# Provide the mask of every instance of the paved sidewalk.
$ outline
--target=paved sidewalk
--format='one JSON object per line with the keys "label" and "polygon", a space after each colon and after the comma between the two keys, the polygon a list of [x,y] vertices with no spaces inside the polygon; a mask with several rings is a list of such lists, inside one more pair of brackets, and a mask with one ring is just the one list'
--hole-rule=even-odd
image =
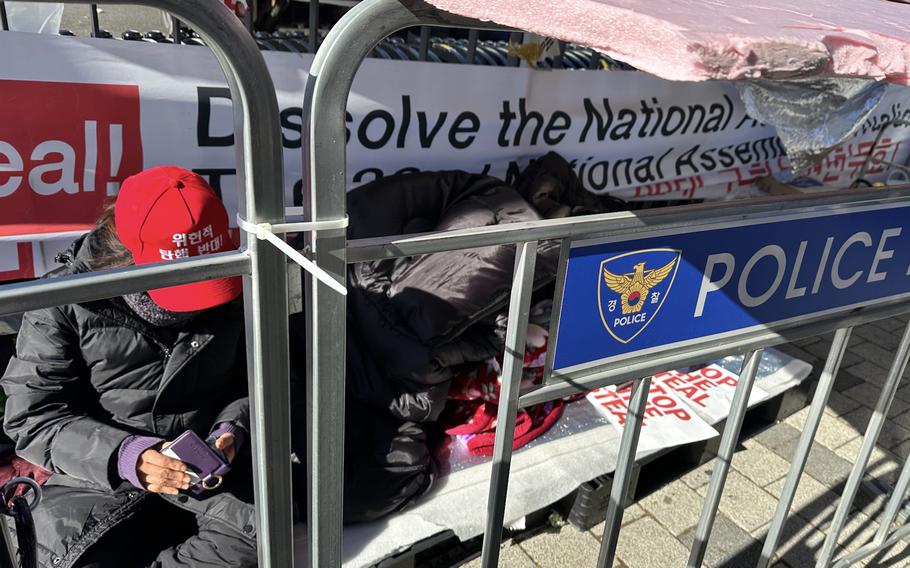
{"label": "paved sidewalk", "polygon": [[[778,551],[778,567],[803,568],[813,567],[857,451],[907,318],[895,318],[855,328],[826,411]],[[792,454],[808,412],[808,407],[757,433],[746,433],[734,458],[704,564],[709,567],[754,567],[787,472]],[[637,495],[637,501],[626,510],[615,566],[630,568],[667,568],[685,565],[713,464],[713,460],[664,485],[647,495]],[[500,565],[510,568],[537,567],[594,567],[604,523],[584,533],[564,523],[550,523],[547,529],[528,535],[520,535],[504,544]],[[883,484],[895,483],[903,458],[910,454],[910,383],[901,385],[871,462],[867,478]],[[884,498],[873,499],[862,490],[841,538],[841,551],[854,550],[869,541],[877,529],[876,515],[883,507]],[[812,380],[816,380],[829,350],[832,334],[780,348],[814,365]],[[890,550],[861,564],[865,566],[910,566],[910,549],[902,542]],[[472,568],[481,566],[478,558],[463,565]]]}

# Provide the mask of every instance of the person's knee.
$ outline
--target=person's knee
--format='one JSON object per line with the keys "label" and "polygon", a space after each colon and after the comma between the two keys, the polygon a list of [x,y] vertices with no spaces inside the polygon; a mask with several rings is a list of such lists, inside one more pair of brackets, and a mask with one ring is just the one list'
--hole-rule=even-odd
{"label": "person's knee", "polygon": [[215,518],[208,522],[202,523],[197,534],[174,548],[162,551],[154,565],[157,568],[252,568],[257,566],[256,538],[240,532]]}

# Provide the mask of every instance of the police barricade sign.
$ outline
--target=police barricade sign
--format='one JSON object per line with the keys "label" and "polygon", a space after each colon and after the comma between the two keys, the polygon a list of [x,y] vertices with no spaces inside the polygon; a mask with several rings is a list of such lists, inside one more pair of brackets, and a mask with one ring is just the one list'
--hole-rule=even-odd
{"label": "police barricade sign", "polygon": [[910,296],[910,203],[905,201],[822,210],[806,208],[782,215],[740,219],[734,222],[704,223],[648,233],[572,242],[566,255],[552,366],[554,379],[581,375],[636,357],[716,339],[724,339],[766,328],[783,328],[809,318],[832,315],[864,306]]}

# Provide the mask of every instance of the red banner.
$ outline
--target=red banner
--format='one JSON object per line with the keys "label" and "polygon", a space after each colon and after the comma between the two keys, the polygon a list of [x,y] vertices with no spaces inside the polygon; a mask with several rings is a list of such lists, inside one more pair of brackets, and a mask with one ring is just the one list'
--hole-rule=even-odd
{"label": "red banner", "polygon": [[135,86],[4,80],[0,80],[0,170],[0,236],[87,229],[86,221],[96,218],[108,197],[116,194],[122,179],[142,170],[139,88]]}

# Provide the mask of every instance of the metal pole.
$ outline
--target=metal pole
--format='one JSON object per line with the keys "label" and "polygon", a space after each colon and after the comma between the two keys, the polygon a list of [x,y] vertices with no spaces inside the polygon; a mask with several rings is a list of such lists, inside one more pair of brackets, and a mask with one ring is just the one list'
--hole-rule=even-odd
{"label": "metal pole", "polygon": [[[842,557],[834,564],[834,568],[846,568],[868,556],[886,549],[902,538],[898,535],[906,535],[910,527],[905,524],[891,533],[890,528],[897,513],[897,509],[905,502],[908,485],[908,481],[905,477],[910,471],[910,460],[906,460],[903,468],[900,480],[893,490],[892,495],[880,526],[873,540],[855,551]],[[893,511],[892,507],[892,501],[898,502]]]}
{"label": "metal pole", "polygon": [[591,52],[590,57],[588,64],[588,70],[595,70],[600,68],[600,54],[597,50],[591,49],[590,52]]}
{"label": "metal pole", "polygon": [[561,40],[557,40],[558,49],[558,53],[554,57],[554,68],[565,69],[564,55],[566,51],[567,47],[567,42]]}
{"label": "metal pole", "polygon": [[794,498],[831,391],[853,328],[841,328],[836,333],[832,342],[826,362],[813,398],[805,424],[791,463],[790,469],[761,553],[757,568],[766,568],[770,566]]}
{"label": "metal pole", "polygon": [[887,549],[910,536],[910,525],[904,525],[893,532],[880,546],[875,546],[873,542],[861,548],[855,552],[845,556],[834,564],[834,568],[846,568],[854,563],[875,552]]}
{"label": "metal pole", "polygon": [[907,488],[910,487],[910,458],[904,461],[904,465],[900,476],[885,510],[885,514],[875,536],[875,543],[880,545],[886,540],[896,517],[901,508],[907,500]]}
{"label": "metal pole", "polygon": [[651,376],[634,381],[626,420],[621,437],[616,470],[613,477],[611,492],[605,519],[605,526],[597,566],[601,568],[607,568],[613,564],[623,515],[642,424],[651,383]]}
{"label": "metal pole", "polygon": [[564,219],[546,219],[451,230],[439,233],[386,236],[354,240],[349,243],[349,256],[352,263],[438,252],[537,240],[560,239],[568,237],[620,236],[651,231],[657,226],[668,229],[692,224],[694,218],[712,218],[712,223],[729,222],[744,222],[757,217],[770,220],[777,216],[798,213],[813,213],[836,209],[842,210],[870,205],[907,205],[910,201],[910,186],[902,186],[861,193],[848,190],[817,196],[807,195],[754,199],[750,203],[722,202],[588,215],[573,217],[570,224]]}
{"label": "metal pole", "polygon": [[172,16],[172,36],[174,44],[179,45],[182,41],[182,25],[180,19],[176,17]]}
{"label": "metal pole", "polygon": [[[293,552],[290,441],[286,261],[282,253],[269,245],[243,235],[250,271],[244,278],[248,374],[249,378],[259,566],[263,568],[293,567]],[[134,3],[170,12],[196,29],[212,50],[225,73],[232,97],[237,143],[237,176],[245,198],[240,200],[242,214],[252,223],[280,223],[284,221],[284,199],[281,136],[276,94],[269,71],[254,41],[237,18],[216,0],[135,0]],[[89,279],[80,288],[68,280],[63,287],[89,295],[95,283]],[[4,302],[0,293],[0,310],[28,295],[19,293]],[[111,297],[122,292],[109,288],[95,297]],[[57,296],[49,303],[39,294],[47,306],[67,301]],[[201,259],[202,267],[212,259]],[[142,290],[153,285],[148,280]],[[105,0],[98,4],[119,3]]]}
{"label": "metal pole", "polygon": [[476,50],[479,37],[479,30],[475,29],[470,29],[468,36],[468,48],[466,62],[469,64],[475,64]]}
{"label": "metal pole", "polygon": [[834,556],[840,534],[850,511],[870,458],[880,433],[910,356],[910,323],[906,328],[871,418],[866,430],[861,448],[848,480],[816,565],[821,568],[829,566]]}
{"label": "metal pole", "polygon": [[0,28],[3,31],[9,31],[10,28],[5,3],[4,1],[0,1]]}
{"label": "metal pole", "polygon": [[696,531],[688,563],[689,568],[701,566],[722,494],[726,479],[739,436],[743,420],[747,410],[749,398],[762,354],[762,350],[755,350],[747,354],[744,358],[739,379],[731,406],[731,412],[727,419],[705,501]]}
{"label": "metal pole", "polygon": [[[283,254],[271,244],[244,236],[252,272],[244,277],[248,378],[251,409],[252,443],[257,526],[258,561],[260,568],[286,568],[294,565],[291,469],[289,365],[288,360],[288,322],[286,260]],[[281,223],[285,220],[282,145],[277,99],[271,76],[256,43],[239,20],[219,2],[208,0],[148,0],[150,4],[172,13],[196,29],[215,54],[227,77],[232,96],[235,121],[238,187],[244,188],[244,199],[240,200],[241,214],[252,223]]]}
{"label": "metal pole", "polygon": [[429,27],[423,26],[420,28],[419,45],[419,57],[420,61],[427,61],[428,57],[428,53],[430,36],[430,31]]}
{"label": "metal pole", "polygon": [[894,489],[887,505],[879,528],[873,541],[876,545],[880,545],[887,539],[892,525],[899,511],[906,501],[908,487],[910,487],[910,459],[906,459],[898,481]]}
{"label": "metal pole", "polygon": [[98,10],[97,4],[93,3],[90,6],[92,26],[91,37],[100,37],[100,26]]}
{"label": "metal pole", "polygon": [[[757,330],[731,341],[723,342],[704,340],[683,349],[669,349],[665,352],[634,357],[606,366],[592,374],[579,377],[554,373],[554,380],[539,388],[522,395],[519,400],[520,406],[525,407],[591,390],[620,381],[658,372],[662,369],[677,368],[723,357],[732,352],[780,345],[782,334],[789,338],[812,337],[831,332],[841,327],[858,325],[874,320],[906,313],[906,304],[890,303],[856,313],[841,313],[801,325],[784,328],[769,328]],[[560,384],[560,380],[572,383],[566,385]]]}
{"label": "metal pole", "polygon": [[[307,276],[305,280],[307,321],[307,441],[308,489],[307,528],[310,567],[340,567],[342,560],[343,463],[345,371],[345,332],[346,306],[344,298]],[[333,27],[318,51],[311,67],[303,104],[305,122],[303,152],[304,176],[304,208],[309,221],[344,217],[346,185],[345,119],[346,103],[355,72],[374,44],[396,28],[396,22],[383,23],[381,14],[375,14],[376,22],[368,14],[376,12],[377,4],[368,2],[357,6]],[[320,267],[341,281],[345,281],[346,238],[344,231],[325,231],[312,236],[309,240],[310,249]]]}
{"label": "metal pole", "polygon": [[220,254],[95,273],[85,273],[0,286],[0,315],[14,314],[55,305],[85,302],[118,296],[130,293],[179,284],[242,274],[250,272],[250,258],[241,251]]}
{"label": "metal pole", "polygon": [[517,245],[512,289],[509,309],[501,387],[496,425],[491,480],[487,502],[487,519],[482,554],[482,567],[494,568],[498,565],[507,495],[515,425],[518,409],[518,400],[523,367],[528,323],[536,260],[537,242],[528,242]]}
{"label": "metal pole", "polygon": [[319,0],[310,0],[309,25],[309,45],[310,53],[316,54],[319,44]]}
{"label": "metal pole", "polygon": [[[354,7],[334,26],[321,45],[311,66],[303,104],[305,122],[303,152],[305,209],[310,220],[340,219],[345,213],[346,172],[345,123],[346,105],[354,75],[365,57],[384,38],[398,30],[427,23],[440,23],[488,28],[490,24],[463,18],[440,11],[418,0],[369,0]],[[306,299],[308,312],[307,369],[308,407],[308,489],[307,526],[310,565],[321,568],[341,566],[343,452],[339,449],[344,440],[345,298],[308,278]],[[309,243],[318,265],[343,282],[346,269],[346,240],[344,231],[323,231],[312,237]]]}

